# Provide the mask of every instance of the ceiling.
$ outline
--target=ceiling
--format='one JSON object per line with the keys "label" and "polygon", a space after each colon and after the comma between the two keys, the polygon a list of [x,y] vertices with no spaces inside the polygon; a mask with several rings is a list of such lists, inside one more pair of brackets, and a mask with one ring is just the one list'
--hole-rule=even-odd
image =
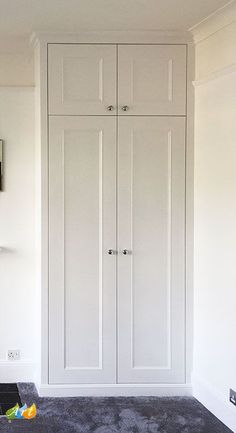
{"label": "ceiling", "polygon": [[227,0],[0,0],[0,38],[27,36],[33,31],[60,32],[72,32],[96,30],[187,30],[213,12],[227,3]]}

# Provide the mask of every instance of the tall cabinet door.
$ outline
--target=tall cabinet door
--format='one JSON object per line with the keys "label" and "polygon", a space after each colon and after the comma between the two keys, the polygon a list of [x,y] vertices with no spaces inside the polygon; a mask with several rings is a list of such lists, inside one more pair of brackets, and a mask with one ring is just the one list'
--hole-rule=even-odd
{"label": "tall cabinet door", "polygon": [[77,44],[49,44],[48,53],[49,109],[49,114],[68,115],[111,115],[115,113],[116,109],[116,45],[93,45],[87,44],[83,45]]}
{"label": "tall cabinet door", "polygon": [[118,377],[120,383],[180,383],[185,381],[185,207],[185,118],[175,117],[148,117],[131,116],[119,118],[118,143],[119,148],[118,199],[119,218],[118,233],[119,256],[118,261]]}
{"label": "tall cabinet door", "polygon": [[119,114],[124,115],[184,115],[186,110],[186,46],[182,45],[122,45],[118,47],[118,96]]}
{"label": "tall cabinet door", "polygon": [[112,254],[116,247],[116,136],[115,117],[101,117],[51,116],[49,122],[49,290],[49,327],[50,331],[49,352],[49,383],[114,383],[116,375],[116,254]]}

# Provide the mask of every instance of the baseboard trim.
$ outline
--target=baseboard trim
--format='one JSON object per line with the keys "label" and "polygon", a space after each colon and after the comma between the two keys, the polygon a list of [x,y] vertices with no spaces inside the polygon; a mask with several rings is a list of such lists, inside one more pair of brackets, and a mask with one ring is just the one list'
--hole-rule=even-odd
{"label": "baseboard trim", "polygon": [[96,385],[92,384],[76,385],[54,385],[44,384],[36,385],[37,390],[40,397],[64,397],[87,396],[104,396],[102,397],[111,396],[192,396],[192,386],[189,384],[147,384],[102,384]]}
{"label": "baseboard trim", "polygon": [[208,383],[207,383],[199,377],[194,375],[192,379],[193,387],[193,396],[201,403],[221,421],[229,428],[234,432],[236,432],[236,408],[232,406],[232,404],[226,400],[226,398],[218,392]]}
{"label": "baseboard trim", "polygon": [[34,382],[36,378],[37,368],[37,364],[30,361],[0,361],[0,383],[23,382]]}

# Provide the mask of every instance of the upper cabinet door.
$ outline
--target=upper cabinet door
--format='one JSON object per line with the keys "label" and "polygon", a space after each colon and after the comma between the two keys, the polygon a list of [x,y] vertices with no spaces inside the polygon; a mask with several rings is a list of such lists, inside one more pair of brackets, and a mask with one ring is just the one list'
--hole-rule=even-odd
{"label": "upper cabinet door", "polygon": [[111,115],[116,113],[116,45],[109,45],[50,44],[48,49],[49,95],[49,114],[72,115]]}
{"label": "upper cabinet door", "polygon": [[128,115],[185,115],[186,109],[186,45],[124,45],[118,47],[118,90],[118,110],[119,114]]}

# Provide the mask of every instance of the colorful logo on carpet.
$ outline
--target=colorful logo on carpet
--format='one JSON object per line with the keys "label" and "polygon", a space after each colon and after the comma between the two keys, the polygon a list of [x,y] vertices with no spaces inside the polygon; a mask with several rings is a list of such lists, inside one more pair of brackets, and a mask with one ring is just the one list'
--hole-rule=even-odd
{"label": "colorful logo on carpet", "polygon": [[20,408],[18,402],[15,406],[7,410],[5,415],[9,421],[15,420],[18,419],[30,419],[35,418],[37,411],[36,406],[35,404],[31,404],[33,405],[29,407],[25,404]]}

